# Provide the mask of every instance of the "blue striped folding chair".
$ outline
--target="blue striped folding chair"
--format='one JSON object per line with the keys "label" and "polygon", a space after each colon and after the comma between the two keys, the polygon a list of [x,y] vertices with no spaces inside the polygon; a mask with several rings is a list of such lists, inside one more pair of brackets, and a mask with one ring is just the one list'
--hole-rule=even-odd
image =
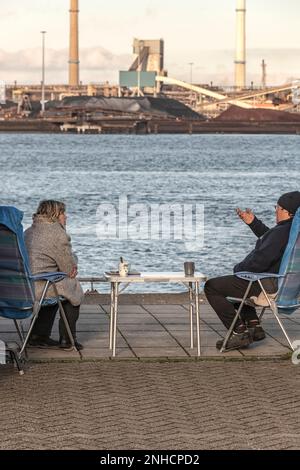
{"label": "blue striped folding chair", "polygon": [[[247,303],[250,290],[254,282],[258,282],[267,301],[269,307],[264,307],[260,315],[261,320],[265,312],[268,308],[273,313],[290,347],[294,351],[296,349],[288,335],[279,314],[291,315],[300,308],[300,209],[298,209],[293,221],[290,233],[289,241],[282,260],[279,274],[261,273],[255,273],[243,272],[234,274],[240,278],[249,281],[249,284],[243,299],[228,299],[235,303],[240,303],[239,309],[224,341],[221,352],[225,351],[229,340],[237,322],[240,317],[243,306]],[[268,278],[274,278],[278,279],[278,285],[279,289],[275,298],[270,298],[263,286],[262,281]]]}
{"label": "blue striped folding chair", "polygon": [[[46,304],[57,304],[72,346],[76,349],[75,343],[64,310],[61,299],[57,290],[56,284],[68,276],[67,274],[58,272],[52,273],[44,273],[34,276],[31,274],[28,256],[25,245],[22,225],[23,213],[14,207],[10,207],[0,206],[0,317],[8,318],[13,320],[18,334],[22,344],[19,351],[17,365],[20,372],[20,361],[26,348],[29,338],[42,306]],[[34,291],[34,281],[44,281],[45,285],[40,299],[36,302]],[[20,321],[32,317],[32,320],[28,331],[25,336]],[[53,287],[56,298],[47,299],[47,293],[50,286]]]}

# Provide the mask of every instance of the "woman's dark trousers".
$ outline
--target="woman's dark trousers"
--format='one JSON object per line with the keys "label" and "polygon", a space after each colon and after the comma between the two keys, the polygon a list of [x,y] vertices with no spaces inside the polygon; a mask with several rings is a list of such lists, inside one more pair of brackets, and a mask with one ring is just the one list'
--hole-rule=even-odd
{"label": "woman's dark trousers", "polygon": [[[40,336],[50,338],[56,314],[58,311],[58,305],[53,306],[45,306],[40,309],[39,315],[35,323],[34,327],[32,331],[32,335]],[[64,301],[62,304],[72,333],[75,339],[76,337],[76,323],[79,317],[80,306],[74,307],[69,301]],[[69,342],[69,338],[63,322],[60,317],[59,324],[59,331],[60,339],[63,339]]]}

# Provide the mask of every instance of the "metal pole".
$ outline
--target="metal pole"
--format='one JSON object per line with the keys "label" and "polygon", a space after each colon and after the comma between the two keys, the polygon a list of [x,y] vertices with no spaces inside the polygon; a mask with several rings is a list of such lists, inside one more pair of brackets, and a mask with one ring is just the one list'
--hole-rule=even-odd
{"label": "metal pole", "polygon": [[200,327],[200,321],[199,302],[199,281],[196,281],[195,284],[195,303],[196,315],[197,335],[197,354],[199,358],[201,355],[201,346]]}
{"label": "metal pole", "polygon": [[141,50],[141,46],[139,43],[138,58],[138,97],[140,97],[141,78],[140,71],[140,56]]}
{"label": "metal pole", "polygon": [[41,31],[42,37],[42,103],[41,101],[42,109],[42,115],[44,115],[45,109],[45,39],[46,31]]}
{"label": "metal pole", "polygon": [[140,41],[139,43],[138,50],[138,97],[142,96],[141,95],[141,59],[141,52],[143,52],[144,45],[144,41]]}

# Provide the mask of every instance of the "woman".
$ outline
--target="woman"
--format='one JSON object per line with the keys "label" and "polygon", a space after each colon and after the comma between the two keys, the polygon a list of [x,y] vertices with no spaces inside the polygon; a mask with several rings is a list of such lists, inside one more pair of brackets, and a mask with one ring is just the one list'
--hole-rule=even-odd
{"label": "woman", "polygon": [[[59,295],[64,298],[63,304],[64,310],[78,350],[84,348],[76,339],[76,323],[78,319],[80,307],[84,294],[80,284],[76,278],[78,261],[76,256],[72,251],[71,240],[66,231],[66,208],[64,203],[58,201],[48,200],[40,203],[36,213],[33,217],[33,225],[25,231],[25,241],[28,251],[31,269],[33,275],[49,272],[67,272],[68,277],[56,284]],[[58,310],[58,305],[42,306],[32,332],[29,344],[36,347],[46,348],[51,347],[60,347],[67,350],[72,349],[65,327],[60,318],[59,327],[60,341],[55,341],[50,338],[55,317]],[[36,299],[40,299],[45,283],[41,281],[35,283],[35,289]],[[54,289],[50,287],[47,293],[47,299],[55,297]]]}

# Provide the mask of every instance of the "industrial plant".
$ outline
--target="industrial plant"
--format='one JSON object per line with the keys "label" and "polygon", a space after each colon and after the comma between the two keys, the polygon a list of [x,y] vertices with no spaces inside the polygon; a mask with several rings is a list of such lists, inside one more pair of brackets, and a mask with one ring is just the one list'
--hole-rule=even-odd
{"label": "industrial plant", "polygon": [[83,84],[80,79],[80,21],[79,0],[70,0],[69,84],[46,85],[45,80],[45,65],[43,61],[43,77],[41,85],[22,86],[17,83],[6,87],[4,97],[0,98],[0,131],[18,130],[27,131],[97,133],[145,133],[182,132],[186,133],[229,132],[253,132],[300,133],[299,90],[300,82],[295,82],[276,87],[267,87],[266,61],[262,58],[261,69],[261,83],[259,87],[247,86],[246,0],[236,0],[236,52],[233,62],[235,77],[234,86],[225,88],[203,83],[190,83],[170,77],[165,67],[165,54],[166,46],[163,39],[133,38],[133,58],[127,69],[119,71],[119,80],[118,84],[102,83]]}

